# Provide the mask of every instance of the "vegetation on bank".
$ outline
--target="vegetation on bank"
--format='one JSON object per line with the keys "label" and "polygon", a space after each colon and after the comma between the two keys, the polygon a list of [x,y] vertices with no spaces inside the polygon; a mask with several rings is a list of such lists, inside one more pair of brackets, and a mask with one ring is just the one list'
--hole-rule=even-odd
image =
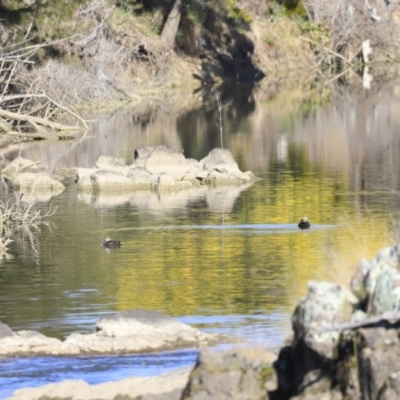
{"label": "vegetation on bank", "polygon": [[[274,79],[290,72],[321,70],[322,74],[341,75],[351,68],[359,69],[372,61],[396,61],[400,54],[396,41],[399,26],[400,6],[396,4],[371,1],[361,4],[355,0],[344,3],[339,0],[329,3],[323,0],[116,0],[58,0],[50,2],[14,0],[0,0],[0,133],[8,135],[4,143],[11,141],[44,138],[50,130],[69,131],[68,125],[85,127],[85,123],[78,115],[111,103],[123,104],[150,94],[176,88],[212,85],[227,81],[244,81],[254,85],[266,77]],[[57,125],[61,119],[69,124]],[[74,137],[68,134],[57,137]]]}

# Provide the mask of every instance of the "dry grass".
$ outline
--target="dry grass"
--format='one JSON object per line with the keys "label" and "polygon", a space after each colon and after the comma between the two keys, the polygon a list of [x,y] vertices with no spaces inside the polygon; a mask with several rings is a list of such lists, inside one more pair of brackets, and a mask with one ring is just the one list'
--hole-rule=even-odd
{"label": "dry grass", "polygon": [[362,258],[369,259],[373,258],[380,249],[393,245],[396,241],[396,228],[392,220],[378,220],[372,216],[369,218],[368,213],[362,217],[355,219],[350,216],[347,218],[343,216],[339,223],[339,228],[334,235],[340,235],[343,239],[335,241],[334,245],[328,246],[326,250],[328,262],[326,270],[327,278],[350,290],[350,282],[355,270],[357,264]]}
{"label": "dry grass", "polygon": [[400,33],[400,26],[397,20],[400,10],[400,4],[393,2],[386,2],[378,0],[371,0],[364,2],[360,2],[356,0],[344,1],[346,0],[336,0],[329,2],[322,0],[305,0],[304,5],[307,11],[310,21],[318,23],[327,23],[330,28],[332,35],[331,49],[350,58],[359,53],[360,53],[362,41],[370,40],[372,47],[379,48],[374,57],[380,61],[386,61],[391,58],[398,58],[399,55],[397,39]]}

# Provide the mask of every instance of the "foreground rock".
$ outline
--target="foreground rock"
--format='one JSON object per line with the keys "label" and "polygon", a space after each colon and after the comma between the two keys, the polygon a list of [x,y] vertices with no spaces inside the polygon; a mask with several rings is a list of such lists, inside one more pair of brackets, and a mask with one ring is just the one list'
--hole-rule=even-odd
{"label": "foreground rock", "polygon": [[294,338],[290,346],[283,348],[275,365],[277,371],[279,386],[275,394],[280,399],[294,398],[299,399],[389,399],[399,398],[400,388],[400,345],[399,341],[400,327],[400,246],[395,246],[381,250],[371,261],[361,260],[351,282],[352,294],[337,285],[325,282],[309,284],[308,294],[301,302],[294,313],[292,318]]}
{"label": "foreground rock", "polygon": [[239,400],[254,399],[266,399],[268,395],[268,391],[272,391],[276,389],[276,382],[275,375],[272,364],[276,357],[263,348],[252,348],[239,348],[221,352],[215,352],[208,350],[203,350],[199,356],[195,368],[191,373],[187,384],[183,393],[182,400],[226,400],[235,399]]}
{"label": "foreground rock", "polygon": [[49,338],[35,331],[24,331],[14,332],[4,324],[0,324],[0,355],[67,355],[90,354],[137,353],[170,350],[182,348],[208,346],[229,340],[222,335],[204,333],[192,327],[165,316],[158,312],[138,309],[104,316],[96,323],[96,332],[91,334],[71,334],[63,342],[55,338]]}
{"label": "foreground rock", "polygon": [[16,390],[10,399],[15,400],[63,399],[74,400],[115,400],[119,399],[130,400],[179,400],[183,389],[188,379],[191,368],[183,368],[178,370],[172,371],[158,376],[150,377],[133,377],[114,382],[110,382],[94,385],[90,385],[81,380],[66,380],[60,383],[50,384],[37,388],[29,388]]}
{"label": "foreground rock", "polygon": [[114,193],[137,190],[173,191],[187,189],[204,185],[212,186],[248,184],[260,180],[249,171],[244,174],[239,168],[230,151],[226,149],[217,148],[210,151],[209,155],[200,161],[192,159],[186,159],[182,153],[177,153],[163,146],[141,146],[134,151],[135,160],[129,167],[123,158],[101,155],[93,168],[78,168],[76,180],[81,191],[110,191]]}

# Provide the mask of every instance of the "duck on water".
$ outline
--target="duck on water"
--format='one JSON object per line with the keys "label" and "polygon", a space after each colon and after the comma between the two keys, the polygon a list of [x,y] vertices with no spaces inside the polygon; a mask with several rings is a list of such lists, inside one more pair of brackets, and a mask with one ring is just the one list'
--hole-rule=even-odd
{"label": "duck on water", "polygon": [[103,243],[103,247],[108,248],[120,248],[121,246],[121,245],[120,241],[116,240],[112,240],[112,239],[108,237],[104,239]]}
{"label": "duck on water", "polygon": [[310,224],[308,220],[307,216],[304,216],[299,223],[298,226],[301,229],[308,229],[310,228]]}

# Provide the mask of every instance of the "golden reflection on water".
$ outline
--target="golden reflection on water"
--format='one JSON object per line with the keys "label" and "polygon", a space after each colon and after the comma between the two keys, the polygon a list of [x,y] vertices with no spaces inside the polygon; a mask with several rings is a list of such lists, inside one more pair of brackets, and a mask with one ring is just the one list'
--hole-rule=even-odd
{"label": "golden reflection on water", "polygon": [[[332,279],[347,286],[356,262],[362,257],[370,258],[381,248],[394,241],[394,228],[389,211],[382,206],[385,196],[366,193],[363,197],[366,204],[359,209],[360,204],[354,201],[354,194],[348,192],[340,177],[319,172],[294,178],[291,174],[285,172],[275,184],[268,178],[239,194],[233,208],[227,215],[215,214],[201,221],[200,226],[210,224],[209,228],[201,229],[197,226],[181,218],[136,233],[133,239],[124,239],[124,256],[120,261],[120,266],[116,269],[118,308],[122,310],[138,307],[162,310],[172,315],[194,315],[205,309],[209,313],[238,314],[251,314],[259,310],[266,312],[289,312],[305,292],[309,280]],[[312,225],[310,231],[300,231],[296,226],[302,215],[308,215]],[[239,224],[275,224],[275,227],[250,229],[242,228]],[[225,229],[219,229],[221,225],[225,225]]]}
{"label": "golden reflection on water", "polygon": [[[230,149],[243,170],[249,169],[264,179],[250,187],[226,189],[205,188],[174,193],[138,192],[122,195],[108,196],[77,193],[75,186],[53,201],[60,208],[52,219],[53,230],[42,229],[36,250],[29,253],[29,242],[14,244],[15,260],[5,260],[0,267],[0,295],[7,303],[1,310],[0,317],[13,326],[28,327],[24,322],[33,319],[61,321],[68,314],[76,324],[78,309],[84,314],[141,307],[159,310],[174,316],[290,313],[307,289],[307,281],[327,279],[346,285],[360,257],[372,258],[379,249],[394,243],[400,199],[399,195],[400,145],[397,83],[368,92],[364,90],[328,95],[324,88],[319,104],[310,103],[307,92],[288,82],[285,88],[259,89],[226,100],[224,104],[224,146]],[[201,159],[211,148],[219,145],[219,131],[215,124],[214,107],[206,102],[198,101],[190,111],[142,114],[130,109],[100,121],[82,143],[48,143],[41,146],[26,145],[23,156],[40,162],[50,171],[57,167],[92,167],[100,154],[123,156],[132,163],[133,149],[143,144],[154,145],[165,144],[177,151],[184,150],[186,156]],[[122,248],[108,253],[100,247],[106,235],[122,241]],[[299,231],[296,225],[305,214],[313,225],[309,231]]]}

